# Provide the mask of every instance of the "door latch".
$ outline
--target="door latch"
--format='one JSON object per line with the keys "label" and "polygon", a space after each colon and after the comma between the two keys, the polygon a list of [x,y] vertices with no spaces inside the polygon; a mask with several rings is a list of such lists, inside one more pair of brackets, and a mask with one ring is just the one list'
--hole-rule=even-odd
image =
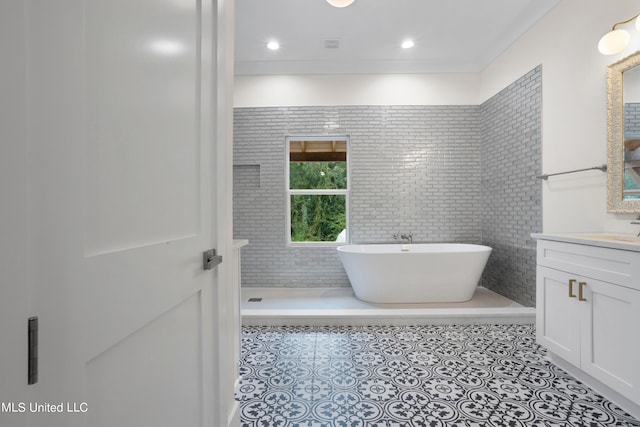
{"label": "door latch", "polygon": [[210,270],[222,263],[222,255],[216,255],[216,249],[211,249],[203,252],[203,270]]}
{"label": "door latch", "polygon": [[37,383],[38,379],[38,317],[30,317],[28,320],[28,380],[27,384],[29,385]]}

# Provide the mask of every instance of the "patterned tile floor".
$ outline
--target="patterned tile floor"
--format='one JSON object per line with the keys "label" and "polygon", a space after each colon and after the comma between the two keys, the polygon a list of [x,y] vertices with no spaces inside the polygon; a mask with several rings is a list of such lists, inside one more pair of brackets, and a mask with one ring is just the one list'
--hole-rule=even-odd
{"label": "patterned tile floor", "polygon": [[639,422],[547,360],[544,350],[536,345],[534,325],[480,325],[448,326],[338,327],[243,327],[241,373],[243,380],[236,395],[241,404],[241,426],[307,426],[311,427],[340,426],[605,426],[640,426]]}

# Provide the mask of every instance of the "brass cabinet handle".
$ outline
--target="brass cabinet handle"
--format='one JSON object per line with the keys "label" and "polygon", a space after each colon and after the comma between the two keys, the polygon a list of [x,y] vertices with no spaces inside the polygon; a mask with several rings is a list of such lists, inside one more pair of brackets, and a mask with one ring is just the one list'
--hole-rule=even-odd
{"label": "brass cabinet handle", "polygon": [[583,288],[586,284],[586,282],[580,282],[579,285],[579,293],[578,297],[579,301],[587,301],[586,298],[583,297]]}
{"label": "brass cabinet handle", "polygon": [[570,298],[574,298],[577,296],[573,294],[573,284],[577,281],[574,279],[570,279],[569,282],[569,296]]}

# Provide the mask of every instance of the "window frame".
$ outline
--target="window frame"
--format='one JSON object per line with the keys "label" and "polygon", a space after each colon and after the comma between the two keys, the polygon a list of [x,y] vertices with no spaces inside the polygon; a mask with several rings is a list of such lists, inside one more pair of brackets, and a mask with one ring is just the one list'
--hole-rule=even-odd
{"label": "window frame", "polygon": [[[348,244],[350,243],[350,198],[349,196],[351,184],[350,139],[350,135],[344,134],[328,134],[324,135],[291,135],[285,137],[285,182],[286,204],[286,220],[285,229],[287,246],[294,247],[336,247]],[[290,146],[292,141],[344,141],[346,145],[346,189],[290,189]],[[345,229],[346,231],[345,242],[317,242],[311,241],[297,242],[291,241],[291,195],[345,195]]]}

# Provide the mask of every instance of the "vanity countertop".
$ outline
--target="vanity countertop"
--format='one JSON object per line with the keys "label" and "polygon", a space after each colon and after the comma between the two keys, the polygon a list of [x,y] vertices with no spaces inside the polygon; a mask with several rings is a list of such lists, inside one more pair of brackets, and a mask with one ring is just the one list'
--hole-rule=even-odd
{"label": "vanity countertop", "polygon": [[586,233],[534,233],[530,236],[535,239],[548,240],[594,246],[631,251],[640,252],[640,238],[630,234],[614,233],[600,233],[596,232],[592,233],[584,232]]}

